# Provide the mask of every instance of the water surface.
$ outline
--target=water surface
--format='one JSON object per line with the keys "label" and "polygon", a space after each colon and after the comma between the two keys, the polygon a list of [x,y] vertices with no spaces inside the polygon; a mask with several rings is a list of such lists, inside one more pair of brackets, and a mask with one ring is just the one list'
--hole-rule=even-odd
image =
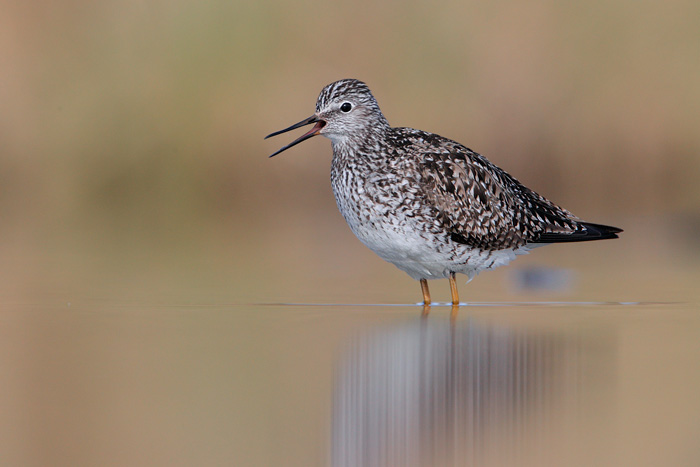
{"label": "water surface", "polygon": [[700,356],[698,308],[689,303],[480,303],[461,307],[456,315],[447,307],[433,307],[427,317],[417,305],[155,305],[113,301],[87,301],[79,303],[6,303],[0,316],[0,362],[4,370],[0,393],[0,443],[5,465],[341,465],[697,465],[700,459],[697,441],[700,435]]}

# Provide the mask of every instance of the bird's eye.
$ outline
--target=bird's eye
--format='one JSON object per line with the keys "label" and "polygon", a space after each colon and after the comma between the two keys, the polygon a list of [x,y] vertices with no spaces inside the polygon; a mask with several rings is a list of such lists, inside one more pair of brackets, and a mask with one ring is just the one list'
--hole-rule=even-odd
{"label": "bird's eye", "polygon": [[352,104],[348,102],[344,102],[341,106],[340,109],[341,111],[346,113],[350,111],[352,108]]}

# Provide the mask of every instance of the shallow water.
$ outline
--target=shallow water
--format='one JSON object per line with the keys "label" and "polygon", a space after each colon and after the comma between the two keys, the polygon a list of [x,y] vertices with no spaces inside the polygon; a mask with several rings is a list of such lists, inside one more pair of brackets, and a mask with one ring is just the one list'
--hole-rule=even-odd
{"label": "shallow water", "polygon": [[700,435],[700,315],[695,303],[598,303],[562,302],[472,303],[454,312],[449,306],[434,306],[426,316],[420,306],[266,304],[148,305],[136,302],[90,301],[78,303],[6,303],[0,316],[0,361],[4,370],[0,393],[0,442],[4,465],[275,465],[298,466],[327,465],[699,465],[697,441]]}

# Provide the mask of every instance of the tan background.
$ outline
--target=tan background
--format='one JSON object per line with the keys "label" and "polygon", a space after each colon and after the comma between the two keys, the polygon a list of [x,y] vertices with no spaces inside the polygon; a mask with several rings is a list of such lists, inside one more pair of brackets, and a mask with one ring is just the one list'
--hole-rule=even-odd
{"label": "tan background", "polygon": [[[292,134],[263,142],[262,136],[309,116],[322,85],[347,76],[368,81],[391,124],[438,132],[482,153],[531,187],[588,220],[625,227],[625,239],[612,244],[553,248],[525,261],[580,268],[567,255],[593,257],[597,273],[623,265],[626,276],[665,266],[684,267],[697,261],[700,196],[700,59],[700,6],[681,0],[668,4],[629,2],[468,2],[332,3],[302,2],[5,2],[0,27],[1,86],[0,153],[2,232],[2,293],[14,297],[75,290],[102,298],[137,294],[145,279],[150,285],[144,295],[170,301],[202,291],[211,300],[350,300],[356,292],[342,295],[369,274],[377,274],[366,286],[369,299],[391,302],[419,299],[416,285],[354,240],[336,211],[328,182],[330,143],[320,137],[269,161],[266,156],[293,139]],[[496,283],[500,294],[507,293],[500,279],[481,278],[469,291]],[[373,290],[377,277],[401,291]],[[598,254],[612,259],[601,265]]]}

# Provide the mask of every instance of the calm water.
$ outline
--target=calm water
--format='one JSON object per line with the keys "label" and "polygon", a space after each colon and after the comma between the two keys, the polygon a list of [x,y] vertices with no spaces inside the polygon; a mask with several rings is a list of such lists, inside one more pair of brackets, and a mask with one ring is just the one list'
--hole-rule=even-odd
{"label": "calm water", "polygon": [[641,304],[482,304],[460,308],[455,317],[448,307],[434,307],[426,318],[418,306],[338,306],[280,305],[150,306],[134,303],[6,304],[0,318],[0,360],[3,370],[0,399],[0,448],[2,465],[240,465],[244,466],[553,465],[700,465],[700,407],[700,322],[697,306],[679,303]]}

